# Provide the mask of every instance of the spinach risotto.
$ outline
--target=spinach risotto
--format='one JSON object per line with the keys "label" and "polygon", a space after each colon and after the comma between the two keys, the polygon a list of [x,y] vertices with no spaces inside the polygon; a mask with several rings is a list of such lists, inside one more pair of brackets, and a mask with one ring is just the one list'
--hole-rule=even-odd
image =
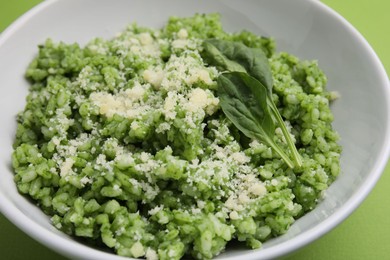
{"label": "spinach risotto", "polygon": [[260,248],[265,240],[285,233],[295,220],[314,208],[340,172],[340,148],[337,134],[332,128],[333,116],[329,107],[330,103],[337,95],[326,90],[326,77],[319,68],[316,61],[302,61],[289,53],[275,52],[274,39],[259,36],[247,31],[228,33],[222,29],[219,14],[198,14],[187,18],[171,17],[163,29],[152,29],[133,24],[110,40],[95,38],[84,46],[48,40],[40,46],[37,56],[28,67],[26,75],[31,84],[25,108],[17,117],[17,128],[12,159],[18,191],[29,197],[48,215],[56,228],[84,242],[128,257],[152,259],[178,259],[183,258],[210,259],[227,249],[233,243],[239,243],[253,249]]}

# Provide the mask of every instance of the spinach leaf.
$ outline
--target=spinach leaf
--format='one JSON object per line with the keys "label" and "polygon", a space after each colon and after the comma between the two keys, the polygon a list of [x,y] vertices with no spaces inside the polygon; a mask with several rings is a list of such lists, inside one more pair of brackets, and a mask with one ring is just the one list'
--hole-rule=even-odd
{"label": "spinach leaf", "polygon": [[218,67],[219,70],[236,71],[246,72],[246,69],[241,65],[240,64],[229,59],[213,44],[209,40],[205,40],[203,43],[203,49],[204,47],[203,55],[203,59],[205,59],[209,64],[213,64],[214,66]]}
{"label": "spinach leaf", "polygon": [[[265,102],[269,107],[270,113],[281,129],[295,162],[299,168],[302,164],[301,158],[281,116],[273,100],[272,92],[273,86],[272,74],[267,57],[262,50],[248,47],[241,43],[228,41],[217,39],[208,39],[203,42],[203,50],[201,54],[203,58],[209,65],[216,66],[220,71],[239,72],[245,72],[257,80],[267,91],[263,94],[267,97]],[[245,135],[245,132],[240,129]],[[262,102],[260,99],[258,102]],[[251,91],[256,91],[255,89]]]}
{"label": "spinach leaf", "polygon": [[[269,94],[272,94],[272,88],[273,84],[272,75],[267,57],[261,49],[253,48],[248,47],[242,43],[216,39],[208,39],[203,42],[205,60],[211,65],[219,67],[220,70],[235,71],[245,71],[253,77],[259,80],[263,85],[267,87]],[[236,69],[231,63],[239,64],[241,68],[240,70]],[[214,50],[211,53],[210,50]],[[230,66],[226,66],[227,63]]]}
{"label": "spinach leaf", "polygon": [[220,99],[220,105],[225,114],[240,131],[250,138],[259,140],[269,145],[273,150],[279,154],[289,167],[293,168],[294,164],[289,158],[287,154],[274,142],[273,138],[275,134],[275,126],[267,101],[267,89],[261,82],[244,72],[227,72],[222,74],[218,78],[218,95]]}

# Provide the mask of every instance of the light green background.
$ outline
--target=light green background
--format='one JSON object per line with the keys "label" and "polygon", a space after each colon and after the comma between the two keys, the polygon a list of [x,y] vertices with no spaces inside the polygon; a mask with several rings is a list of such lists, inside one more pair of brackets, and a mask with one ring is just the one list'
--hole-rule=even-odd
{"label": "light green background", "polygon": [[[368,260],[372,259],[379,260],[385,260],[390,259],[390,164],[388,164],[384,173],[373,191],[363,203],[348,219],[326,235],[285,259],[290,260],[313,259],[320,260]],[[359,30],[372,46],[382,61],[388,73],[390,74],[390,14],[390,1],[386,0],[322,0],[327,4],[342,15]],[[64,259],[62,257],[36,242],[15,227],[0,214],[0,259],[39,259],[43,260],[50,259]],[[40,2],[40,0],[0,0],[0,32],[19,16],[32,7]]]}

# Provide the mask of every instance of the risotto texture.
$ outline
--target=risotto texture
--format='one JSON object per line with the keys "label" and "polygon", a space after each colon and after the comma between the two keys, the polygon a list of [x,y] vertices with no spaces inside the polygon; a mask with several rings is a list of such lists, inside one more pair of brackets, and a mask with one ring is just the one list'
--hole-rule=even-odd
{"label": "risotto texture", "polygon": [[[250,248],[258,248],[268,239],[285,233],[296,219],[313,209],[340,172],[339,162],[341,150],[337,134],[332,128],[333,117],[329,104],[337,95],[326,90],[326,78],[315,61],[303,61],[287,53],[276,53],[273,39],[258,36],[250,32],[227,33],[222,28],[219,14],[198,14],[187,18],[171,17],[163,29],[152,29],[133,24],[110,40],[95,38],[82,48],[78,44],[56,43],[49,39],[39,47],[39,52],[25,73],[31,85],[24,110],[17,117],[18,123],[12,158],[16,184],[19,192],[31,198],[50,218],[55,227],[90,244],[105,248],[123,256],[151,259],[178,259],[191,256],[197,259],[210,259],[227,249],[229,241],[238,241]],[[224,72],[202,59],[203,41],[211,38],[241,43],[250,48],[261,49],[268,59],[273,81],[272,98],[301,157],[301,167],[289,167],[273,149],[261,140],[248,138],[227,117],[222,110],[217,90],[217,78]],[[276,126],[272,140],[289,154],[288,144],[280,128]]]}

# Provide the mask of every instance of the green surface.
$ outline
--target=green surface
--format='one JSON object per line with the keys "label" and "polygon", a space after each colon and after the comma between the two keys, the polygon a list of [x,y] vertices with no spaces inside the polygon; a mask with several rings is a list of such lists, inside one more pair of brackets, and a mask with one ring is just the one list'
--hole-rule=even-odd
{"label": "green surface", "polygon": [[[348,219],[326,235],[285,259],[291,260],[306,259],[328,260],[349,259],[354,260],[365,259],[390,259],[390,249],[389,245],[390,239],[390,194],[389,190],[390,184],[390,163],[372,192],[364,202]],[[337,11],[353,24],[365,37],[375,50],[389,73],[390,73],[390,36],[388,29],[390,22],[390,17],[387,13],[390,7],[390,1],[380,0],[322,0]],[[63,259],[62,257],[36,242],[20,231],[0,214],[0,259]],[[0,0],[0,32],[19,16],[39,2],[39,0],[20,0],[14,1]]]}

